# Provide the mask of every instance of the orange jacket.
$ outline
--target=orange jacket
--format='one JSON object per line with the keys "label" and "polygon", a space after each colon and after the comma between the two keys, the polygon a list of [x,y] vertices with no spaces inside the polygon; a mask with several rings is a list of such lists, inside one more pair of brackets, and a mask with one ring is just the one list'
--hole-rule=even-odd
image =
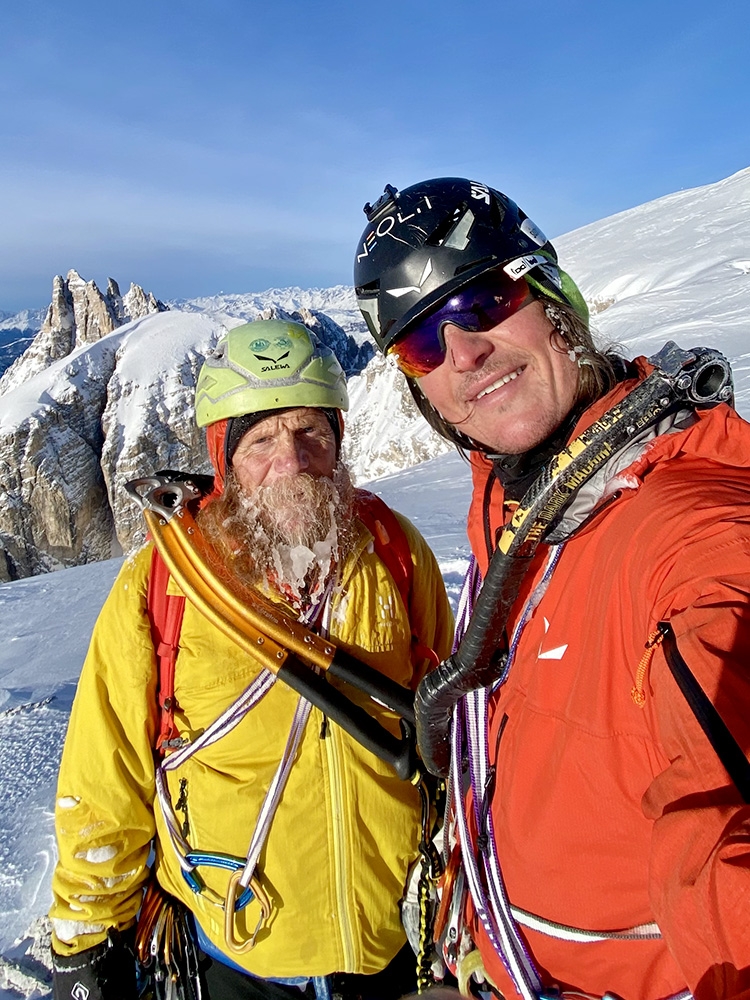
{"label": "orange jacket", "polygon": [[[499,856],[511,904],[552,921],[586,930],[616,930],[656,920],[663,935],[658,940],[573,943],[522,929],[545,983],[601,996],[608,990],[628,1000],[657,1000],[689,987],[697,999],[750,997],[750,806],[744,805],[671,675],[658,647],[641,681],[637,676],[646,641],[661,619],[672,623],[680,652],[745,752],[750,750],[750,426],[725,404],[701,413],[687,429],[654,438],[618,480],[619,487],[567,541],[549,583],[523,631],[507,682],[492,696],[489,719],[490,760],[497,768],[491,807]],[[496,482],[487,508],[490,462],[473,455],[474,492],[468,532],[483,573],[487,567],[485,517],[493,533],[503,519],[502,487]],[[487,971],[508,999],[517,995],[478,921],[472,930]],[[587,411],[574,433],[578,434],[637,383],[625,381]],[[549,551],[541,544],[508,624],[514,626]],[[641,376],[651,369],[639,359]]]}

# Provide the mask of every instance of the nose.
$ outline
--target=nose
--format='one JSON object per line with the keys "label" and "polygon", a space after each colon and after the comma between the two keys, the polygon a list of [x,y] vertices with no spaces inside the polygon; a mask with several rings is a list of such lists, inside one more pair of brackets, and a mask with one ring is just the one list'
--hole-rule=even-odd
{"label": "nose", "polygon": [[279,476],[287,476],[305,472],[310,464],[309,453],[304,441],[300,440],[293,434],[282,434],[277,443],[273,461],[273,470]]}
{"label": "nose", "polygon": [[468,372],[480,369],[493,350],[493,343],[480,332],[466,331],[455,325],[449,324],[444,327],[443,333],[446,349],[446,358],[453,369],[459,372]]}

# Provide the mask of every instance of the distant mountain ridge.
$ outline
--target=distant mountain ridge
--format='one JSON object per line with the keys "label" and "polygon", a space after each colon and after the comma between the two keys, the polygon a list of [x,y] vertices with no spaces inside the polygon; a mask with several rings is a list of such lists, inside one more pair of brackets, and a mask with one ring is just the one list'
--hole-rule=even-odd
{"label": "distant mountain ridge", "polygon": [[[328,289],[274,289],[259,293],[223,294],[170,304],[170,311],[146,314],[91,341],[84,339],[55,359],[47,343],[32,345],[0,382],[0,581],[105,558],[139,543],[141,518],[123,491],[124,481],[166,467],[208,472],[202,437],[194,426],[192,403],[195,380],[204,356],[225,330],[248,320],[273,316],[292,317],[308,325],[336,350],[349,374],[350,405],[343,451],[358,483],[382,477],[451,449],[417,414],[404,379],[391,363],[373,352],[351,288],[340,286]],[[591,307],[594,327],[603,341],[620,343],[627,354],[652,354],[669,338],[686,347],[702,344],[718,347],[734,362],[737,409],[750,416],[750,352],[747,334],[750,315],[750,168],[717,183],[663,198],[601,221],[555,240],[562,263],[578,282]]]}
{"label": "distant mountain ridge", "polygon": [[165,311],[168,307],[136,284],[131,284],[129,291],[123,297],[116,281],[109,277],[106,291],[102,293],[94,281],[86,281],[74,270],[70,270],[66,277],[59,275],[53,279],[52,300],[39,331],[25,350],[13,362],[0,380],[0,393],[16,387],[59,358],[65,357],[81,345],[95,342],[129,321],[154,313]]}
{"label": "distant mountain ridge", "polygon": [[0,312],[0,376],[28,347],[40,329],[45,315],[45,310],[33,310],[27,309],[18,313],[12,314]]}

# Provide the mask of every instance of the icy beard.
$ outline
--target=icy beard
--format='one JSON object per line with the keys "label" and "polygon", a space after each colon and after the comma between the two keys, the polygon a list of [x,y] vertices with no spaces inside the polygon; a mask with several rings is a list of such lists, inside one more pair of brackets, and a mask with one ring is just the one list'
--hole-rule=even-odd
{"label": "icy beard", "polygon": [[232,473],[228,478],[223,494],[201,512],[199,522],[206,537],[235,577],[249,586],[269,584],[299,611],[303,611],[320,597],[332,573],[351,550],[356,536],[353,526],[354,489],[346,467],[339,462],[331,479],[300,474],[283,478],[249,492],[243,491]]}

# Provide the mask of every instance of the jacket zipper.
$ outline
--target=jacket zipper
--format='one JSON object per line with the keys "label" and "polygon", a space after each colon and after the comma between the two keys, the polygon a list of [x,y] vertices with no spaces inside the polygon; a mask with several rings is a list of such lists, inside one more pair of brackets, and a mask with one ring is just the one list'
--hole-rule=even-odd
{"label": "jacket zipper", "polygon": [[352,927],[353,923],[348,905],[349,885],[348,869],[349,855],[346,842],[346,829],[344,820],[346,804],[341,772],[340,743],[341,736],[338,727],[328,725],[325,736],[321,741],[324,745],[329,774],[331,815],[333,835],[333,852],[336,896],[339,912],[340,937],[344,958],[342,973],[355,969],[355,947]]}

